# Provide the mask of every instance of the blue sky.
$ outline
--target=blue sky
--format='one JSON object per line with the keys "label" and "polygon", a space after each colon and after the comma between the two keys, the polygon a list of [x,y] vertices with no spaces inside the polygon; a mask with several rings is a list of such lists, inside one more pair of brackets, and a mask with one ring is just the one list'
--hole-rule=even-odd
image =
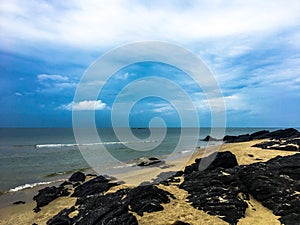
{"label": "blue sky", "polygon": [[[147,76],[161,76],[172,79],[184,88],[196,104],[202,126],[210,126],[210,110],[200,88],[191,84],[188,76],[178,69],[158,63],[142,63],[130,66],[117,72],[106,85],[98,100],[73,103],[73,99],[76,88],[86,69],[100,56],[111,49],[132,42],[150,40],[166,41],[188,49],[200,57],[214,74],[224,96],[227,118],[227,126],[245,126],[262,127],[269,126],[300,127],[300,5],[298,0],[279,1],[207,1],[122,1],[68,1],[64,2],[56,0],[48,1],[8,1],[0,0],[0,127],[72,127],[72,106],[80,110],[87,110],[96,106],[96,121],[102,126],[109,126],[110,109],[115,96],[122,87],[132,81]],[[140,102],[133,108],[130,121],[132,126],[146,126],[151,118],[157,116],[163,117],[169,126],[176,126],[180,125],[178,115],[172,106],[162,99],[148,98]]]}

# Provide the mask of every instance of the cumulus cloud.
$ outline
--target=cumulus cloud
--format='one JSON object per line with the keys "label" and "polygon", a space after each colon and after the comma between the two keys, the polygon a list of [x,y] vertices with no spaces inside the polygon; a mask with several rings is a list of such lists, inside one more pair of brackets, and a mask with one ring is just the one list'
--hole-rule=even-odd
{"label": "cumulus cloud", "polygon": [[81,111],[98,110],[102,110],[106,108],[106,103],[105,103],[100,100],[84,100],[86,101],[76,102],[71,102],[71,103],[60,106],[59,109],[71,111],[73,110],[77,111]]}
{"label": "cumulus cloud", "polygon": [[77,82],[74,80],[70,80],[69,77],[61,75],[49,74],[41,74],[37,75],[37,80],[39,84],[39,85],[36,91],[40,93],[54,93],[59,92],[63,90],[71,90],[77,87]]}
{"label": "cumulus cloud", "polygon": [[162,113],[169,114],[174,112],[174,108],[169,104],[163,103],[149,103],[148,106],[149,104],[152,108],[152,111],[156,113]]}
{"label": "cumulus cloud", "polygon": [[38,76],[37,74],[37,78],[39,82],[46,81],[46,80],[59,81],[68,81],[69,79],[68,77],[60,75],[56,75],[44,74],[39,74]]}

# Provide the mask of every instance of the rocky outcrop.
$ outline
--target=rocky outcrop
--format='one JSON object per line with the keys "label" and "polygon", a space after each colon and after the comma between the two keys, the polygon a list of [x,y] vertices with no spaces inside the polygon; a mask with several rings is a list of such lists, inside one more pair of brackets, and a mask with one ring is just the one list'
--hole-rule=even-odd
{"label": "rocky outcrop", "polygon": [[219,139],[212,137],[210,135],[206,136],[203,140],[204,141],[208,141],[206,142],[211,141],[221,141],[224,139]]}
{"label": "rocky outcrop", "polygon": [[224,169],[219,168],[212,171],[195,171],[185,176],[184,181],[179,187],[188,191],[189,195],[188,200],[193,203],[191,205],[198,209],[203,210],[212,215],[217,215],[227,222],[231,224],[236,224],[238,220],[244,216],[247,204],[241,197],[248,198],[247,194],[246,189],[242,183],[240,182],[239,178],[234,170]]}
{"label": "rocky outcrop", "polygon": [[272,210],[275,215],[281,216],[280,221],[286,225],[292,225],[299,224],[300,218],[300,194],[299,196],[300,188],[300,154],[295,154],[295,155],[283,157],[277,157],[268,161],[267,163],[258,163],[246,166],[242,166],[238,171],[238,176],[247,189],[248,193],[250,194],[259,201],[266,207]]}
{"label": "rocky outcrop", "polygon": [[[300,132],[293,128],[289,128],[285,129],[278,130],[271,132],[267,130],[258,131],[251,134],[245,134],[236,136],[232,135],[228,135],[224,136],[223,141],[227,143],[245,142],[254,140],[265,139],[275,139],[277,140],[282,139],[295,138],[300,137]],[[217,139],[210,136],[208,136],[202,141],[221,141]]]}
{"label": "rocky outcrop", "polygon": [[42,207],[49,204],[52,201],[61,196],[67,196],[70,194],[67,189],[62,186],[57,187],[53,186],[51,187],[47,187],[43,189],[39,190],[37,195],[33,197],[33,200],[37,201],[35,202],[37,203],[35,209],[34,207],[34,212],[38,212],[40,211],[40,207]]}
{"label": "rocky outcrop", "polygon": [[202,171],[192,170],[185,174],[184,182],[179,186],[189,192],[188,199],[195,208],[203,210],[212,215],[217,215],[230,224],[236,224],[240,218],[244,217],[247,206],[246,201],[250,194],[259,201],[266,207],[272,210],[275,215],[280,216],[280,220],[283,224],[288,225],[299,224],[300,218],[300,153],[295,155],[283,157],[277,157],[265,163],[258,163],[230,168],[224,168],[218,167],[211,170]]}
{"label": "rocky outcrop", "polygon": [[205,158],[201,159],[196,159],[194,163],[186,167],[185,168],[184,173],[185,175],[189,174],[194,171],[198,171],[203,167],[200,167],[200,164],[202,160],[204,160],[210,162],[210,164],[205,168],[203,169],[208,170],[212,170],[219,167],[226,168],[231,168],[238,165],[235,155],[228,151],[224,151],[226,152],[216,152],[212,154]]}
{"label": "rocky outcrop", "polygon": [[75,172],[69,179],[70,182],[84,182],[86,178],[85,174],[81,172]]}
{"label": "rocky outcrop", "polygon": [[109,190],[111,187],[119,185],[118,183],[112,183],[110,182],[111,180],[105,177],[100,175],[91,180],[88,181],[76,187],[72,195],[72,197],[86,197],[90,195],[99,194],[101,194]]}
{"label": "rocky outcrop", "polygon": [[289,151],[299,151],[300,149],[300,138],[293,138],[289,139],[273,140],[265,141],[254,145],[251,147],[256,147],[264,149],[280,150]]}
{"label": "rocky outcrop", "polygon": [[141,216],[146,212],[150,213],[163,210],[162,203],[170,203],[170,198],[174,198],[173,195],[153,185],[146,186],[139,186],[133,189],[125,188],[110,194],[102,195],[97,194],[78,198],[76,205],[78,205],[78,214],[72,218],[68,217],[71,212],[75,211],[75,207],[63,210],[47,222],[48,225],[65,224],[87,225],[92,224],[119,225],[134,225],[138,224],[137,219],[130,211],[134,212]]}
{"label": "rocky outcrop", "polygon": [[[247,193],[244,186],[240,181],[234,169],[229,169],[237,166],[238,164],[235,155],[228,151],[224,152],[215,153],[209,156],[215,158],[210,165],[203,171],[199,171],[199,164],[203,159],[196,159],[195,163],[185,168],[184,175],[184,181],[179,187],[189,192],[189,200],[195,208],[205,211],[212,215],[217,215],[223,217],[221,218],[231,224],[235,224],[240,218],[244,216],[247,205],[239,194],[242,193]],[[244,194],[244,198],[248,198],[248,194]]]}
{"label": "rocky outcrop", "polygon": [[151,157],[147,158],[144,158],[140,159],[138,163],[137,162],[137,166],[143,167],[145,166],[156,165],[154,164],[159,165],[160,165],[164,163],[164,162],[159,159],[155,157]]}

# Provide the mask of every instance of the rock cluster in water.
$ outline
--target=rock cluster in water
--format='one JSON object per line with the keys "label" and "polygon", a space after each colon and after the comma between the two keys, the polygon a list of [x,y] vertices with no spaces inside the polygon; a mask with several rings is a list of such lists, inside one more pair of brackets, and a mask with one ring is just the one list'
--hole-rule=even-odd
{"label": "rock cluster in water", "polygon": [[285,139],[291,139],[300,138],[300,132],[293,128],[286,128],[288,129],[283,129],[270,132],[271,131],[265,130],[260,131],[250,134],[245,134],[236,136],[232,135],[227,135],[222,139],[217,139],[213,137],[209,136],[205,137],[202,141],[223,141],[227,143],[245,142],[254,140],[265,139],[274,139],[278,140]]}

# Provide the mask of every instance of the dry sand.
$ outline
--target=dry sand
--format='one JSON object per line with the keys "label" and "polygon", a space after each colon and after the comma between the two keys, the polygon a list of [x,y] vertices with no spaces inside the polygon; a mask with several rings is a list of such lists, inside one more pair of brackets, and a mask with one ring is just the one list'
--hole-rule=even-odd
{"label": "dry sand", "polygon": [[[239,143],[225,144],[221,146],[210,146],[204,155],[202,150],[194,154],[190,160],[183,157],[181,160],[173,161],[171,167],[162,169],[154,167],[132,172],[130,175],[126,174],[122,177],[130,178],[129,180],[131,185],[126,184],[115,187],[108,192],[116,191],[121,188],[131,186],[138,183],[142,179],[147,180],[162,172],[182,170],[186,164],[185,162],[189,161],[188,164],[192,163],[195,158],[201,157],[217,150],[224,151],[230,151],[236,155],[239,164],[242,165],[266,161],[279,155],[283,156],[295,154],[295,152],[272,150],[263,150],[258,148],[250,147],[254,144],[264,140]],[[177,198],[172,200],[167,204],[163,204],[164,210],[159,212],[147,213],[142,217],[135,214],[140,224],[145,225],[152,224],[170,225],[178,220],[196,225],[207,225],[229,224],[215,216],[211,216],[203,211],[195,209],[186,200],[187,192],[175,186],[167,186],[159,185],[159,187],[173,194]],[[11,205],[0,208],[0,225],[21,224],[30,224],[35,223],[42,225],[61,210],[73,206],[77,198],[65,197],[60,197],[41,209],[40,213],[35,213],[31,210],[35,207],[35,202],[31,201],[20,205]],[[252,198],[247,202],[249,206],[246,212],[246,217],[241,219],[238,223],[239,225],[266,224],[280,224],[277,217],[268,209]]]}

